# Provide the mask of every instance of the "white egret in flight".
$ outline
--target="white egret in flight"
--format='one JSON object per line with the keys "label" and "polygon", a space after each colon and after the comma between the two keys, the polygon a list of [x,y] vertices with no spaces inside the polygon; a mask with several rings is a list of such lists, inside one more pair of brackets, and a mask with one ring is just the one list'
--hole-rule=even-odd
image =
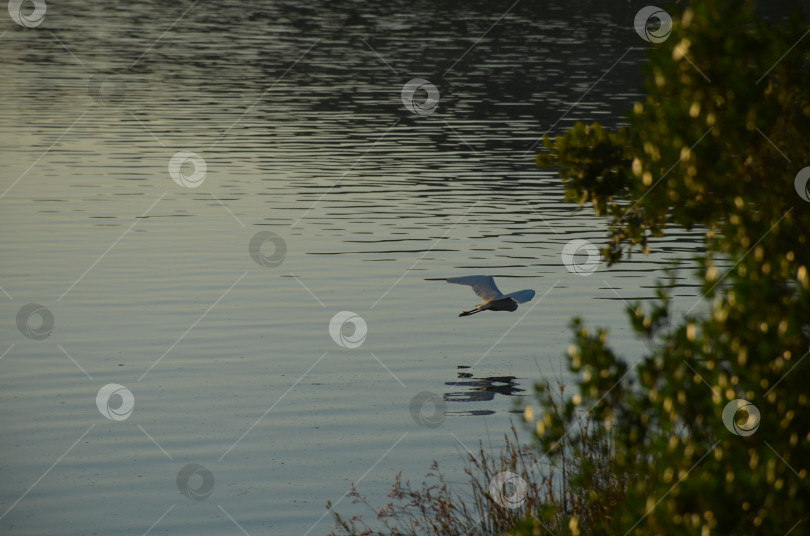
{"label": "white egret in flight", "polygon": [[459,316],[466,316],[486,310],[499,311],[514,311],[518,308],[518,304],[527,302],[532,300],[535,295],[535,291],[530,289],[523,290],[504,295],[497,287],[492,276],[476,275],[449,278],[445,281],[452,283],[471,286],[476,295],[482,298],[483,302],[474,309],[460,313]]}

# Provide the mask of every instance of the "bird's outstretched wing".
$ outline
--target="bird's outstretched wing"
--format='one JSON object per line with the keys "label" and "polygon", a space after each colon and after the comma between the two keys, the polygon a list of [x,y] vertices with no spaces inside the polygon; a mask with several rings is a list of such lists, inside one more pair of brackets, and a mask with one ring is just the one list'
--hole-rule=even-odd
{"label": "bird's outstretched wing", "polygon": [[492,276],[476,275],[467,276],[448,278],[446,282],[471,286],[474,291],[485,303],[504,296],[496,285]]}
{"label": "bird's outstretched wing", "polygon": [[535,291],[530,289],[510,293],[504,296],[504,298],[510,298],[518,304],[525,303],[532,300],[535,295]]}

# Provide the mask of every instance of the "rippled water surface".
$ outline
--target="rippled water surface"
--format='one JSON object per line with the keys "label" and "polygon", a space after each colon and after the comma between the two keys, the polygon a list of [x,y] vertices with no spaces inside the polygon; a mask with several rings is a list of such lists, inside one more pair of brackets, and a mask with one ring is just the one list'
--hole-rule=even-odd
{"label": "rippled water surface", "polygon": [[[49,2],[41,25],[27,29],[0,12],[0,116],[2,256],[0,527],[7,534],[324,534],[332,527],[325,501],[351,512],[345,493],[352,482],[378,506],[397,471],[418,482],[435,458],[461,486],[461,454],[481,441],[497,449],[515,406],[539,378],[564,378],[569,319],[576,314],[610,328],[613,345],[633,361],[646,350],[627,330],[622,301],[648,297],[667,263],[694,255],[697,235],[675,230],[654,243],[654,253],[583,277],[564,268],[561,248],[572,239],[604,240],[605,222],[565,201],[556,175],[533,166],[537,141],[580,120],[616,127],[640,93],[645,44],[632,29],[637,6],[605,8],[600,2],[388,2],[370,5],[363,2],[111,2]],[[469,289],[442,282],[447,276],[494,274],[504,293],[531,287],[538,295],[515,311],[456,317],[479,302]],[[424,115],[410,112],[402,102],[402,87],[416,77],[431,82],[439,94],[437,106]],[[171,180],[170,163],[178,151],[194,152],[206,165],[205,175],[190,188]],[[331,338],[329,322],[340,311],[354,312],[368,327],[364,341],[349,323]],[[680,278],[676,302],[686,310],[698,299],[698,290]],[[17,326],[22,309],[33,302],[45,310]],[[191,178],[202,169],[189,162],[173,170]],[[114,384],[109,404],[96,398],[106,384]]]}

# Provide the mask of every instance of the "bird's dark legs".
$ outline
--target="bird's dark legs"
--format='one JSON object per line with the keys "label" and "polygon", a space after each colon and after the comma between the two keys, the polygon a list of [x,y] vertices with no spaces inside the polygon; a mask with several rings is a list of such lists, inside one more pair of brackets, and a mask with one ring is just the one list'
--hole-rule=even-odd
{"label": "bird's dark legs", "polygon": [[478,306],[474,309],[462,312],[459,316],[468,316],[485,310],[498,311],[507,311],[512,312],[518,309],[518,305],[512,298],[502,298],[504,299],[494,300]]}

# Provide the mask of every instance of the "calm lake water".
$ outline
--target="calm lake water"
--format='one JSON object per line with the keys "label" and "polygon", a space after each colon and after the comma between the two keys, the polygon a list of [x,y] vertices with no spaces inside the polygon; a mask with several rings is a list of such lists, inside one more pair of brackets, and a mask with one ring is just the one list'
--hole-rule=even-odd
{"label": "calm lake water", "polygon": [[[615,127],[640,94],[645,42],[633,30],[634,15],[644,3],[607,8],[596,2],[385,2],[385,6],[354,2],[95,2],[48,2],[44,19],[28,5],[19,24],[0,12],[0,118],[2,247],[0,381],[0,527],[5,534],[326,534],[333,524],[323,505],[330,499],[342,514],[357,511],[344,496],[353,481],[372,504],[382,505],[396,471],[419,483],[435,458],[463,490],[462,455],[481,441],[497,450],[512,412],[539,379],[564,379],[569,318],[582,314],[590,324],[610,326],[612,345],[634,362],[647,350],[627,329],[622,301],[648,297],[666,265],[695,255],[699,234],[675,230],[654,243],[654,252],[608,269],[604,264],[587,277],[571,272],[561,260],[562,248],[574,238],[602,242],[606,223],[565,201],[556,175],[533,166],[536,144],[545,132],[556,135],[578,120]],[[531,287],[538,295],[515,311],[456,317],[479,302],[470,289],[442,282],[448,276],[493,274],[504,293]],[[676,305],[686,311],[700,299],[697,287],[680,278]],[[412,78],[419,81],[412,112],[403,102],[402,90]],[[351,320],[329,333],[332,317],[347,310]]]}

